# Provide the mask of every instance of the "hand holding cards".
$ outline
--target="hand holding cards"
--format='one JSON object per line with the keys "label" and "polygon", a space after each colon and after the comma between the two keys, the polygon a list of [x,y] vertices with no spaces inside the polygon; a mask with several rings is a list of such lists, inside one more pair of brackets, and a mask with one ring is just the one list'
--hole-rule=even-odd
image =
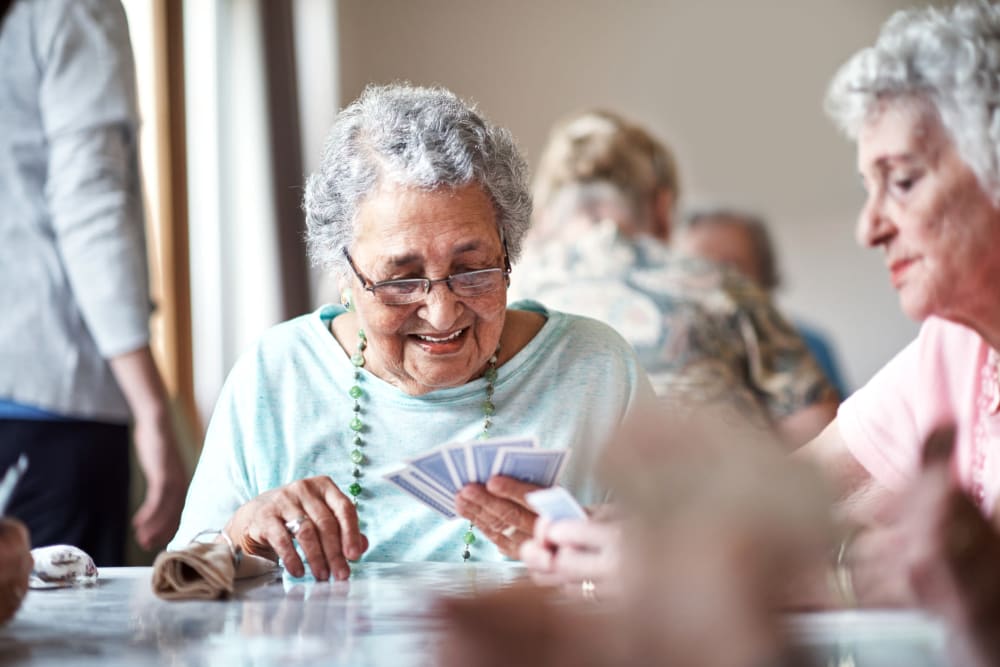
{"label": "hand holding cards", "polygon": [[386,479],[447,518],[458,517],[455,507],[455,497],[465,484],[476,483],[484,484],[494,475],[506,476],[541,487],[550,487],[556,482],[569,456],[569,449],[539,449],[535,438],[516,438],[512,439],[494,439],[444,445],[409,461],[407,466],[385,475]]}

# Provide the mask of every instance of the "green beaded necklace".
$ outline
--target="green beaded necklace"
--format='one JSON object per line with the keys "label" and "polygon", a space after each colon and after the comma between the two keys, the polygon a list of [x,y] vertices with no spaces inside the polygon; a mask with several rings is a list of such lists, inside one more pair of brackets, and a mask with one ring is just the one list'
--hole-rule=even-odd
{"label": "green beaded necklace", "polygon": [[[349,455],[353,465],[352,475],[354,480],[348,488],[349,493],[357,511],[360,511],[359,497],[364,490],[359,481],[363,473],[361,467],[366,461],[363,449],[365,443],[361,433],[365,427],[360,417],[361,407],[360,401],[364,394],[361,384],[361,369],[365,364],[364,352],[367,346],[367,339],[363,330],[359,328],[357,348],[350,361],[354,367],[353,376],[354,382],[348,393],[354,401],[353,409],[354,415],[348,426],[353,434],[353,448]],[[486,399],[481,403],[484,419],[483,430],[477,438],[483,440],[488,438],[493,416],[496,410],[493,400],[495,384],[498,374],[496,369],[499,353],[499,345],[488,361],[488,367],[483,376],[487,380]],[[477,540],[473,531],[474,525],[470,522],[469,527],[463,537],[464,547],[462,554],[463,561],[468,561],[471,556],[470,546]]]}

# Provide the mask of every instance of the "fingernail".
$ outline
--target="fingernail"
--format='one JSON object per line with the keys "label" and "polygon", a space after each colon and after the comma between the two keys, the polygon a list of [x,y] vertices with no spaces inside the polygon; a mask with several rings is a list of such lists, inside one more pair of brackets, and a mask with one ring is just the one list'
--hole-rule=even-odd
{"label": "fingernail", "polygon": [[348,579],[350,574],[350,570],[346,568],[337,570],[336,578],[342,581]]}

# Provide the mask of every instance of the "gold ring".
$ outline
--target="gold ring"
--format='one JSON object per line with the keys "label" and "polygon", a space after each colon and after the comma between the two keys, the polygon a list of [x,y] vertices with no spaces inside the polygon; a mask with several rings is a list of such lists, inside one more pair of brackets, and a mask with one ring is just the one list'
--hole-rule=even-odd
{"label": "gold ring", "polygon": [[301,516],[285,522],[285,526],[288,531],[294,538],[301,530],[304,522],[309,518],[305,516]]}
{"label": "gold ring", "polygon": [[517,528],[512,525],[508,525],[501,533],[503,536],[509,539],[513,537],[513,535],[517,532]]}

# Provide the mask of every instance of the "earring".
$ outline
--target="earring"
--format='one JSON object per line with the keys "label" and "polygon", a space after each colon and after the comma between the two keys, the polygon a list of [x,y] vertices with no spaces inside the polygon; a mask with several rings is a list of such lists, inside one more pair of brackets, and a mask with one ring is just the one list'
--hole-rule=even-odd
{"label": "earring", "polygon": [[350,312],[353,312],[354,309],[352,299],[352,292],[351,288],[344,288],[341,293],[341,302],[345,309]]}

